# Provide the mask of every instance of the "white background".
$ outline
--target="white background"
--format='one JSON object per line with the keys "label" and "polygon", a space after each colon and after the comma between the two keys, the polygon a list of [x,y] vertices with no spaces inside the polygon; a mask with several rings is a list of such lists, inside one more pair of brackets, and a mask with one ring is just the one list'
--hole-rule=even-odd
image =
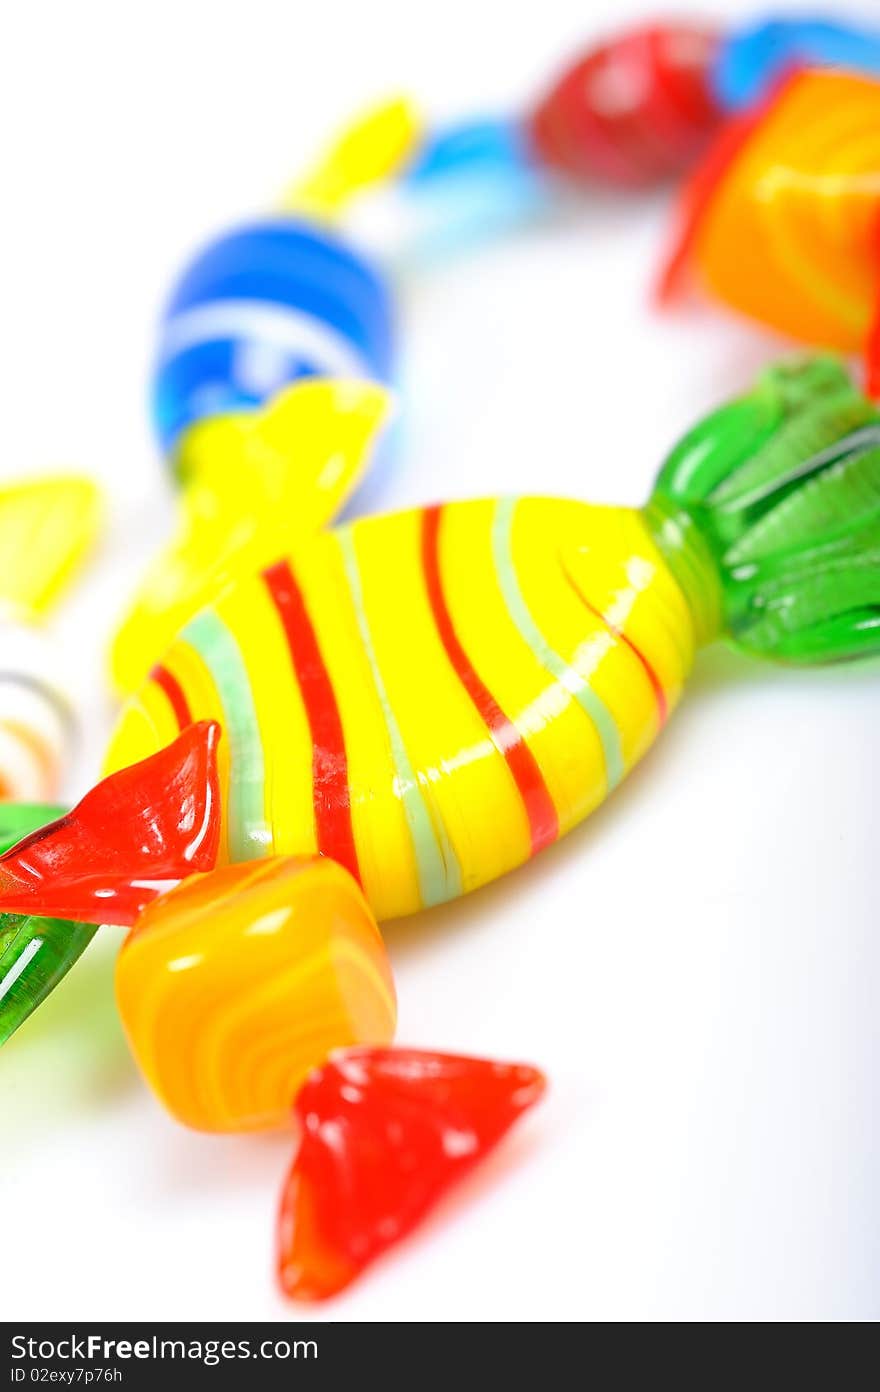
{"label": "white background", "polygon": [[[341,1319],[866,1317],[880,1315],[876,1108],[880,967],[875,885],[879,666],[812,672],[777,671],[719,648],[702,654],[681,712],[625,788],[584,828],[503,884],[387,931],[399,986],[401,1041],[539,1062],[551,1077],[550,1099],[422,1231],[320,1316]],[[85,737],[67,794],[79,794],[94,780],[114,710],[102,671],[106,639],[135,578],[170,526],[171,498],[146,420],[145,393],[158,306],[183,258],[207,235],[264,207],[357,105],[396,89],[414,90],[437,118],[522,105],[602,24],[607,5],[578,0],[508,3],[159,3],[143,7],[79,2],[10,7],[4,27],[0,114],[4,136],[2,372],[4,475],[68,465],[90,470],[107,485],[110,517],[100,556],[55,625],[72,650],[85,710]],[[743,386],[780,343],[709,304],[655,317],[646,295],[668,220],[667,197],[590,200],[544,232],[505,240],[405,286],[406,440],[401,462],[372,489],[371,507],[519,488],[633,503],[643,500],[664,450],[703,408]],[[273,1288],[273,1212],[291,1139],[208,1138],[177,1128],[147,1093],[127,1054],[111,999],[115,933],[108,929],[52,1000],[0,1055],[0,1315],[7,1318],[298,1318]],[[743,15],[743,5],[703,2],[702,12]],[[616,4],[615,19],[649,13],[646,3]]]}

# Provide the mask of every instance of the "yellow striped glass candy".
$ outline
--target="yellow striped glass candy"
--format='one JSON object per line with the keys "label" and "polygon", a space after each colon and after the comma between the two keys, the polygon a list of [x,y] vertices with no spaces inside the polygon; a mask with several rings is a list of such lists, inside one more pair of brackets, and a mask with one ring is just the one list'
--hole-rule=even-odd
{"label": "yellow striped glass candy", "polygon": [[312,538],[259,575],[241,581],[186,626],[122,718],[109,755],[110,768],[126,764],[165,744],[192,718],[217,718],[226,732],[221,760],[225,858],[325,853],[357,877],[377,918],[406,914],[472,890],[521,863],[587,815],[644,753],[678,696],[692,660],[696,629],[687,603],[638,511],[527,497],[464,502],[361,520]]}

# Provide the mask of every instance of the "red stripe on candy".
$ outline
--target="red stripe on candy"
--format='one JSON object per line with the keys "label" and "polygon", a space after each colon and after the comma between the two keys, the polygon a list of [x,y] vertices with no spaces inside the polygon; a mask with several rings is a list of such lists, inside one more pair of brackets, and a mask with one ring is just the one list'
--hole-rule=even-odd
{"label": "red stripe on candy", "polygon": [[334,691],[301,590],[287,561],[282,560],[263,572],[263,578],[281,620],[304,703],[313,745],[313,792],[318,850],[344,866],[360,882],[360,875],[351,814],[346,750],[342,722]]}
{"label": "red stripe on candy", "polygon": [[179,682],[165,666],[157,664],[150,673],[150,677],[162,690],[166,696],[172,708],[180,730],[184,730],[191,724],[193,719],[186,696]]}
{"label": "red stripe on candy", "polygon": [[563,574],[585,608],[607,628],[612,635],[620,640],[630,650],[640,663],[652,687],[658,708],[659,723],[662,728],[668,718],[668,703],[665,690],[660,679],[648,658],[625,632],[609,620],[606,615],[589,601],[569,573],[563,567]]}
{"label": "red stripe on candy", "polygon": [[427,584],[428,595],[437,629],[453,668],[486,725],[497,748],[504,758],[518,787],[529,820],[532,855],[555,841],[559,831],[556,808],[534,756],[516,726],[504,712],[478,675],[458,639],[444,595],[439,562],[439,535],[441,505],[424,508],[422,530],[422,561]]}

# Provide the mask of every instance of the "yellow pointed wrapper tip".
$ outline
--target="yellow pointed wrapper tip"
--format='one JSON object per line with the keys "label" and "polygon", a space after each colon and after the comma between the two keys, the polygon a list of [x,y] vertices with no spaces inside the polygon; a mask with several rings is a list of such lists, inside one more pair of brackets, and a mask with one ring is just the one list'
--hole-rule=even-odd
{"label": "yellow pointed wrapper tip", "polygon": [[122,693],[134,690],[188,620],[232,581],[254,574],[333,519],[357,484],[369,459],[374,439],[392,411],[392,397],[383,387],[369,381],[312,379],[286,387],[263,411],[209,419],[192,426],[183,436],[178,463],[184,483],[177,534],[149,571],[112,646],[110,660],[112,681]]}
{"label": "yellow pointed wrapper tip", "polygon": [[424,120],[414,102],[406,96],[394,96],[371,108],[347,127],[305,177],[291,185],[282,199],[282,209],[319,219],[333,219],[351,198],[366,189],[398,174],[410,160],[424,133]]}
{"label": "yellow pointed wrapper tip", "polygon": [[102,516],[102,495],[97,485],[90,479],[77,475],[54,475],[0,486],[0,551],[4,561],[0,584],[0,607],[27,617],[40,617],[51,609],[96,538]]}

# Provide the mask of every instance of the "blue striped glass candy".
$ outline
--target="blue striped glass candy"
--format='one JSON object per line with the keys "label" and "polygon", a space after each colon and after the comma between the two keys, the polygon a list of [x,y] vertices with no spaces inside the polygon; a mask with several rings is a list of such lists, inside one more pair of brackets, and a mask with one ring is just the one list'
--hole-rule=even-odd
{"label": "blue striped glass candy", "polygon": [[387,381],[391,371],[394,333],[392,304],[383,278],[361,255],[330,231],[286,217],[249,224],[219,238],[198,254],[181,277],[163,316],[153,391],[154,418],[163,449],[171,456],[185,428],[208,417],[256,409],[295,379],[312,376],[357,377]]}

